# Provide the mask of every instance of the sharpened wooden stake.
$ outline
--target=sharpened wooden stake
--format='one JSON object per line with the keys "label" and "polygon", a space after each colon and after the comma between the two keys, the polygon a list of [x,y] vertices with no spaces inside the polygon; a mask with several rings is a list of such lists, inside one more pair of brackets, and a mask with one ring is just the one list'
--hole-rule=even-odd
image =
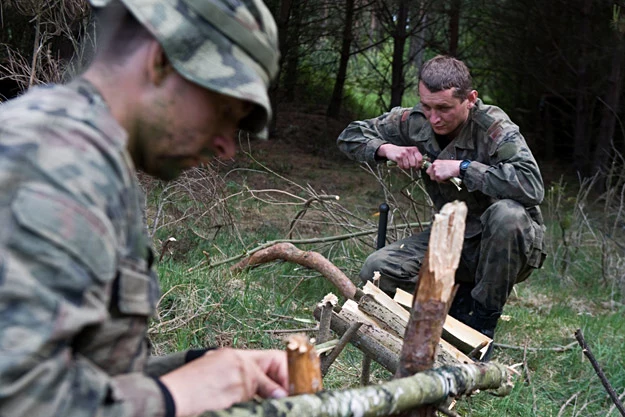
{"label": "sharpened wooden stake", "polygon": [[311,394],[319,391],[323,389],[320,365],[320,360],[313,345],[310,342],[308,336],[301,334],[290,336],[286,345],[289,379],[289,395]]}
{"label": "sharpened wooden stake", "polygon": [[[419,272],[419,278],[415,289],[410,317],[405,333],[396,378],[407,377],[431,369],[435,362],[437,348],[443,332],[443,327],[454,293],[455,273],[459,263],[463,243],[467,208],[465,203],[456,201],[445,205],[436,216],[432,226],[428,248]],[[401,415],[403,416],[418,417],[434,417],[436,412],[434,406],[425,406]]]}

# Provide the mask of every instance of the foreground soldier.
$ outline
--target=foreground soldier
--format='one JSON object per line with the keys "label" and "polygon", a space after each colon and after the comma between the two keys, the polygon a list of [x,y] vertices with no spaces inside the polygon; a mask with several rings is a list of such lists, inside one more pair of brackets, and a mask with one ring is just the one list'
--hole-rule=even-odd
{"label": "foreground soldier", "polygon": [[286,358],[283,352],[224,349],[191,351],[160,358],[149,358],[146,337],[148,318],[154,313],[159,291],[143,221],[143,197],[134,174],[136,168],[163,179],[173,179],[182,171],[216,156],[230,158],[235,154],[234,134],[238,126],[257,132],[265,127],[271,114],[266,89],[277,70],[278,55],[275,22],[261,1],[187,0],[124,0],[116,2],[92,0],[95,5],[102,6],[98,54],[86,73],[66,86],[39,87],[3,106],[0,115],[0,414],[4,417],[27,416],[133,416],[181,416],[224,407],[256,396],[282,397],[287,386]]}
{"label": "foreground soldier", "polygon": [[[423,65],[419,78],[420,103],[411,109],[398,107],[375,119],[353,122],[339,136],[338,145],[351,159],[372,163],[391,160],[404,169],[420,169],[427,155],[433,162],[424,175],[425,187],[437,210],[447,203],[456,200],[464,201],[468,207],[465,237],[461,260],[455,279],[460,286],[449,314],[492,338],[496,325],[513,285],[528,278],[533,269],[541,266],[544,228],[539,205],[544,197],[544,187],[538,166],[518,128],[500,108],[484,105],[471,85],[471,77],[465,64],[451,57],[437,56]],[[428,245],[430,231],[426,230],[375,252],[368,257],[360,273],[362,281],[371,280],[375,271],[380,271],[380,288],[392,295],[398,288],[412,292]],[[464,181],[461,192],[447,180],[458,176]]]}

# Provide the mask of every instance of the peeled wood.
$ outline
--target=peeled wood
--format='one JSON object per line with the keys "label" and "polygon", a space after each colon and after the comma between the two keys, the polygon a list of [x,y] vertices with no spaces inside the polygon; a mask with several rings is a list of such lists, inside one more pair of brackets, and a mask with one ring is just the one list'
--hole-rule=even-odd
{"label": "peeled wood", "polygon": [[286,348],[289,379],[289,395],[294,395],[314,393],[320,391],[323,387],[320,366],[320,361],[314,347],[310,342],[307,336],[302,334],[292,336],[288,339]]}
{"label": "peeled wood", "polygon": [[[368,281],[363,288],[364,293],[372,295],[374,299],[384,306],[390,310],[395,314],[403,319],[407,322],[410,316],[409,311],[404,308],[397,302],[369,281]],[[406,307],[411,308],[412,303]],[[413,296],[410,296],[411,301]]]}
{"label": "peeled wood", "polygon": [[[480,354],[478,358],[483,358],[493,340],[476,330],[459,321],[453,317],[448,315],[443,326],[443,331],[442,338],[457,348],[464,353],[467,354],[482,346],[479,350]],[[405,291],[398,289],[395,295],[394,299],[398,304],[410,307],[412,304],[413,296]]]}
{"label": "peeled wood", "polygon": [[201,417],[350,417],[357,415],[364,417],[372,417],[392,415],[413,409],[426,404],[435,404],[449,397],[469,394],[477,390],[498,389],[498,395],[505,395],[512,390],[511,376],[506,367],[495,363],[482,363],[440,368],[420,373],[410,377],[397,379],[380,384],[360,388],[338,391],[326,391],[315,394],[290,397],[259,402],[238,403],[229,409],[202,413]]}
{"label": "peeled wood", "polygon": [[[379,294],[366,287],[362,290],[366,293],[358,302],[359,309],[376,322],[378,326],[392,334],[399,337],[403,337],[408,323],[409,316],[409,312],[396,304],[389,296],[382,292]],[[447,341],[441,339],[439,343],[436,361],[437,365],[451,364],[456,363],[473,363],[473,360]]]}
{"label": "peeled wood", "polygon": [[249,267],[266,263],[280,259],[295,263],[315,270],[320,273],[334,285],[345,298],[349,299],[353,299],[357,293],[357,288],[349,278],[337,267],[319,253],[312,251],[303,251],[289,243],[279,243],[267,248],[256,252],[249,257],[242,260],[231,268],[232,272],[237,272]]}

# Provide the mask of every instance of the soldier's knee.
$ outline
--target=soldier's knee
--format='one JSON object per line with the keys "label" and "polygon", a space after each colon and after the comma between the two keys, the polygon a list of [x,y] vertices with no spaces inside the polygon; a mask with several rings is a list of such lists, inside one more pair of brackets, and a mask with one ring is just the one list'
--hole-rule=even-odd
{"label": "soldier's knee", "polygon": [[380,271],[380,255],[379,251],[371,254],[367,257],[360,271],[359,276],[363,283],[373,280],[375,270],[376,271]]}
{"label": "soldier's knee", "polygon": [[519,203],[513,200],[506,199],[495,202],[483,214],[481,219],[484,231],[488,234],[493,235],[505,235],[522,233],[531,225],[531,219],[523,206]]}

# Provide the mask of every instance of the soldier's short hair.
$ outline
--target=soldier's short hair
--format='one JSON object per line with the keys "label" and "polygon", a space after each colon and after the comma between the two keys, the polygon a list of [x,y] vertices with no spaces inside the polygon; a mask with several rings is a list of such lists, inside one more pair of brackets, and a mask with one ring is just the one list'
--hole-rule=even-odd
{"label": "soldier's short hair", "polygon": [[421,68],[419,74],[419,81],[424,83],[428,90],[433,93],[454,88],[453,95],[459,99],[464,100],[472,89],[472,78],[468,68],[462,61],[452,57],[443,55],[439,55],[424,63]]}

